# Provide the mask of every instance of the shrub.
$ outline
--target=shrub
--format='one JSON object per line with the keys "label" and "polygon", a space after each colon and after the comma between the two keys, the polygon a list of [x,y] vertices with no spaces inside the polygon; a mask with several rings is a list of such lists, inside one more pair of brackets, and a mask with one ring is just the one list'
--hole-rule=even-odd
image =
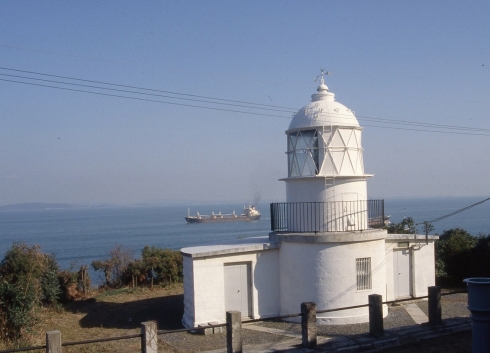
{"label": "shrub", "polygon": [[472,269],[472,276],[481,277],[490,277],[490,235],[480,235],[477,239],[476,244],[473,250],[473,254],[472,258],[474,259]]}
{"label": "shrub", "polygon": [[416,230],[414,221],[412,217],[406,217],[399,223],[393,223],[389,224],[386,228],[389,234],[415,234]]}
{"label": "shrub", "polygon": [[463,278],[472,277],[474,272],[474,263],[479,260],[474,258],[474,249],[477,243],[477,238],[473,236],[463,229],[455,228],[443,232],[439,238],[435,245],[436,261],[436,272],[439,282],[454,285],[461,285]]}
{"label": "shrub", "polygon": [[85,265],[80,266],[79,271],[65,270],[58,272],[58,280],[60,284],[61,288],[62,294],[61,300],[65,302],[80,298],[85,298],[90,288],[91,280],[88,271],[88,267]]}
{"label": "shrub", "polygon": [[20,280],[15,283],[10,283],[3,279],[0,283],[0,337],[5,340],[16,340],[20,338],[24,332],[28,330],[37,321],[33,312],[35,307],[39,304],[38,295],[34,286],[24,280]]}
{"label": "shrub", "polygon": [[45,261],[46,261],[45,267],[42,274],[40,278],[41,290],[41,299],[44,304],[54,304],[59,301],[60,297],[62,293],[59,282],[58,278],[59,266],[55,260],[54,256],[46,255]]}
{"label": "shrub", "polygon": [[109,258],[105,260],[96,260],[92,261],[92,266],[95,271],[103,271],[105,278],[106,285],[110,287],[116,287],[124,284],[125,274],[127,269],[129,265],[133,260],[133,251],[129,249],[125,249],[122,245],[116,244],[111,250],[109,254]]}
{"label": "shrub", "polygon": [[57,301],[61,292],[57,276],[58,266],[53,255],[43,254],[39,246],[28,246],[22,243],[14,243],[12,247],[8,250],[0,265],[0,337],[4,339],[13,340],[20,338],[25,330],[30,328],[36,320],[34,309],[43,303],[52,304]]}
{"label": "shrub", "polygon": [[145,263],[140,259],[136,259],[129,263],[126,271],[125,278],[125,283],[131,283],[132,287],[134,288],[139,284],[137,283],[146,282],[146,277],[147,269]]}
{"label": "shrub", "polygon": [[165,284],[183,281],[183,261],[182,256],[179,251],[168,249],[164,249],[153,246],[145,246],[142,251],[142,258],[143,262],[146,266],[147,271],[149,271],[151,277],[155,279],[157,283]]}

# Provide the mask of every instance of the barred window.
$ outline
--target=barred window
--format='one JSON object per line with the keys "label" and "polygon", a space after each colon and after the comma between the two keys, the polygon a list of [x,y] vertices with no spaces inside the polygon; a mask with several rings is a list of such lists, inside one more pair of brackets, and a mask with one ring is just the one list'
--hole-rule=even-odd
{"label": "barred window", "polygon": [[367,258],[360,258],[356,259],[356,265],[357,285],[357,290],[364,290],[372,288],[371,273],[371,257]]}

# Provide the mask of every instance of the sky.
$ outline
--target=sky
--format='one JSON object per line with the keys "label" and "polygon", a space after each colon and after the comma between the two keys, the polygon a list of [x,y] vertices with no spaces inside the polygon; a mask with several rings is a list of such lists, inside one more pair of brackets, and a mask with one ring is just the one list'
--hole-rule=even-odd
{"label": "sky", "polygon": [[154,202],[273,202],[285,200],[285,182],[277,180],[287,176],[286,133],[293,113],[308,103],[318,84],[313,81],[323,68],[331,72],[325,81],[336,100],[354,111],[363,129],[364,172],[376,175],[367,182],[369,199],[405,197],[486,196],[490,195],[490,121],[490,26],[488,1],[360,1],[141,1],[17,1],[0,1],[0,205],[30,202],[127,205]]}

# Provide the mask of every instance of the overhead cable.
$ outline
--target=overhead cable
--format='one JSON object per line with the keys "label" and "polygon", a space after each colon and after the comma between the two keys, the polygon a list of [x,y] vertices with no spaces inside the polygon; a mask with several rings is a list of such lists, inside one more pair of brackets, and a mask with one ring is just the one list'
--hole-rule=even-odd
{"label": "overhead cable", "polygon": [[457,214],[465,211],[483,203],[489,200],[490,200],[490,198],[487,198],[483,200],[466,207],[463,208],[451,213],[432,220],[430,221],[425,221],[429,223],[434,223],[439,221]]}
{"label": "overhead cable", "polygon": [[[0,67],[0,70],[12,71],[36,76],[26,76],[0,73],[0,76],[8,77],[12,79],[0,79],[0,81],[83,93],[159,103],[238,113],[290,119],[292,116],[287,116],[256,112],[261,110],[282,113],[289,113],[296,112],[296,109],[274,105],[264,104],[191,94],[126,85],[43,73],[39,72]],[[381,125],[362,124],[365,126],[379,128],[440,133],[478,136],[490,136],[490,129],[486,129],[462,126],[456,126],[400,120],[395,120],[362,116],[356,116],[360,120],[372,121]],[[206,104],[201,105],[173,102],[168,100],[184,100]],[[244,108],[244,110],[224,109],[212,105]],[[337,116],[353,117],[349,114],[337,114]],[[34,83],[28,81],[46,82],[51,84]],[[395,127],[389,125],[400,125],[409,127]],[[53,79],[35,77],[40,76],[49,77]],[[152,99],[154,98],[164,98],[167,100]],[[82,89],[65,87],[81,87]],[[254,111],[246,111],[250,108]]]}
{"label": "overhead cable", "polygon": [[0,72],[0,76],[2,76],[38,81],[60,84],[65,85],[81,87],[97,89],[106,90],[124,93],[137,94],[146,96],[150,96],[182,100],[223,105],[241,107],[253,109],[257,109],[268,110],[273,111],[284,112],[284,109],[278,109],[263,107],[256,107],[248,105],[228,103],[218,102],[214,102],[207,100],[196,99],[184,97],[173,97],[171,96],[153,93],[140,92],[121,89],[112,88],[108,87],[102,87],[77,83],[63,82],[52,80],[36,78],[32,78],[23,76],[16,75],[2,74]]}
{"label": "overhead cable", "polygon": [[[294,112],[297,109],[265,104],[248,102],[244,101],[234,100],[205,96],[162,90],[119,84],[105,82],[99,81],[76,78],[64,76],[48,74],[30,71],[22,70],[0,67],[1,70],[5,70],[26,73],[50,77],[58,78],[83,82],[93,83],[112,86],[135,89],[152,92],[156,92],[165,93],[182,96],[199,98],[208,99],[226,102],[236,103],[240,103],[255,106],[261,106],[271,108],[279,108],[283,110]],[[27,77],[19,76],[21,78],[36,80],[41,80],[43,79]],[[74,83],[69,83],[61,81],[48,81],[50,82],[54,82],[75,85]],[[13,76],[15,75],[0,74],[6,76]],[[96,87],[102,89],[108,89],[110,88]],[[171,97],[174,98],[178,97]]]}
{"label": "overhead cable", "polygon": [[189,107],[205,109],[220,111],[240,113],[252,115],[256,115],[272,117],[285,118],[289,118],[287,117],[281,116],[256,112],[250,112],[219,108],[202,106],[180,103],[164,101],[153,99],[126,96],[114,94],[100,92],[96,92],[71,88],[53,86],[41,84],[3,79],[0,78],[0,81],[10,82],[35,86],[44,87],[63,90],[86,93],[97,95],[129,99],[134,100],[151,102]]}

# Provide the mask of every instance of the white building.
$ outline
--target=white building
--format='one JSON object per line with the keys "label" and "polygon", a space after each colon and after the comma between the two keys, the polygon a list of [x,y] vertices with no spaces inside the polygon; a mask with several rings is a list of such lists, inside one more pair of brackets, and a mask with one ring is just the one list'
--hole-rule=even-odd
{"label": "white building", "polygon": [[[225,244],[192,247],[181,249],[184,259],[184,296],[185,306],[183,322],[187,328],[224,321],[227,310],[240,310],[243,317],[256,319],[298,313],[302,302],[315,302],[320,310],[367,304],[369,294],[382,294],[383,301],[427,295],[427,287],[434,285],[435,277],[434,255],[434,236],[408,235],[388,235],[386,231],[373,227],[384,221],[383,201],[367,200],[366,178],[373,176],[364,172],[361,138],[362,129],[352,111],[334,100],[334,95],[324,83],[322,71],[321,83],[311,101],[294,115],[287,132],[288,177],[281,180],[286,182],[286,203],[271,205],[272,229],[268,236],[236,240]],[[317,319],[320,324],[348,324],[368,321],[368,307],[318,314]]]}

